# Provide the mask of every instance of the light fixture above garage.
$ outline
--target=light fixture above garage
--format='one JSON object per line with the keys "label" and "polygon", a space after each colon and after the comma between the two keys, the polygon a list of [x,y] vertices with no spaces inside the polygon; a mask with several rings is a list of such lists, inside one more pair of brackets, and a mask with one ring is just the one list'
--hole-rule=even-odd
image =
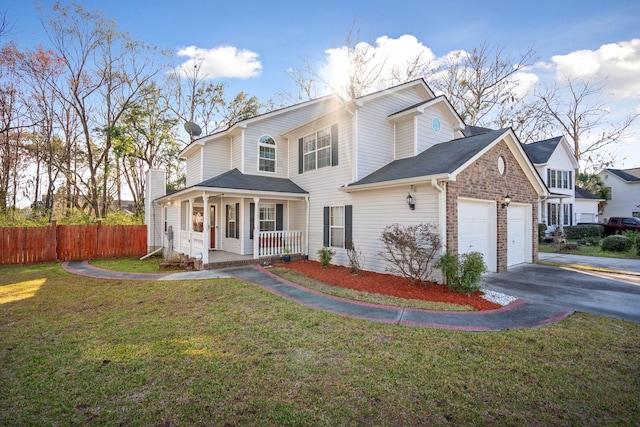
{"label": "light fixture above garage", "polygon": [[508,193],[504,198],[501,206],[504,210],[505,207],[508,207],[511,201],[511,197]]}

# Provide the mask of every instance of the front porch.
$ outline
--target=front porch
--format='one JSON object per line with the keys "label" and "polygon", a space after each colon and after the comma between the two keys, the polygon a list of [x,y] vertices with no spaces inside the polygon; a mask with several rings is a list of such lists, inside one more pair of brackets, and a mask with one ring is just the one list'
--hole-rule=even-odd
{"label": "front porch", "polygon": [[301,197],[275,197],[271,198],[229,194],[212,196],[207,193],[196,194],[191,197],[167,203],[174,203],[180,208],[174,210],[178,215],[179,230],[175,234],[173,242],[173,250],[198,260],[208,268],[217,268],[232,262],[261,263],[271,259],[281,259],[285,254],[298,257],[306,254],[307,231],[301,231],[307,229],[308,200]]}

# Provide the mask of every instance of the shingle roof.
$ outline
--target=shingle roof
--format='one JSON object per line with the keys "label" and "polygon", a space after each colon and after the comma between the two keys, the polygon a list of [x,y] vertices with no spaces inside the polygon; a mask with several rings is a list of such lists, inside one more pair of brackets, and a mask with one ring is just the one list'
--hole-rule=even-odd
{"label": "shingle roof", "polygon": [[222,174],[204,181],[196,185],[196,187],[227,188],[225,189],[273,192],[288,193],[309,194],[305,190],[300,187],[290,180],[285,178],[280,178],[265,176],[249,175],[241,173],[238,169],[233,169]]}
{"label": "shingle roof", "polygon": [[575,186],[575,198],[584,199],[601,200],[601,198],[582,188],[576,185]]}
{"label": "shingle roof", "polygon": [[542,164],[547,163],[552,154],[555,150],[558,144],[561,140],[563,136],[561,136],[527,144],[522,144],[523,148],[531,160],[535,164]]}
{"label": "shingle roof", "polygon": [[348,186],[350,187],[360,185],[385,182],[417,177],[437,175],[441,174],[452,173],[483,149],[504,134],[507,129],[489,131],[479,135],[458,139],[443,143],[437,144],[417,155],[409,158],[395,160],[358,181]]}
{"label": "shingle roof", "polygon": [[628,169],[624,170],[616,169],[608,169],[606,170],[616,175],[620,178],[628,182],[640,182],[640,168],[635,168],[633,169]]}

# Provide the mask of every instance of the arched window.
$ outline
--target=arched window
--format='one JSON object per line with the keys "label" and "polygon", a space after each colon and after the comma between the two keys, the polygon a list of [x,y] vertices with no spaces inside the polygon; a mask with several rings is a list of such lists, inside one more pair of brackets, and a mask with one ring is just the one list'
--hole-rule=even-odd
{"label": "arched window", "polygon": [[273,138],[267,135],[260,137],[259,142],[259,170],[269,172],[275,172],[276,168],[275,166],[276,160],[276,144]]}

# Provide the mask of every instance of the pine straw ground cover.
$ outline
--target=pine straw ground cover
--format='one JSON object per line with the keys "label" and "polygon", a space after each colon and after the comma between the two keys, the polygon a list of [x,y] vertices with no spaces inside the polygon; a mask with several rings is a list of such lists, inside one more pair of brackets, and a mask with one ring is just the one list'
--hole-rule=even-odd
{"label": "pine straw ground cover", "polygon": [[[299,272],[310,278],[335,287],[354,290],[361,293],[385,295],[400,299],[399,305],[406,305],[406,300],[415,300],[432,302],[431,309],[452,310],[493,310],[502,306],[482,298],[480,291],[469,294],[450,291],[446,286],[431,282],[423,282],[419,284],[411,285],[407,279],[389,274],[382,274],[363,270],[357,275],[352,274],[348,267],[336,265],[330,265],[326,268],[322,268],[320,262],[309,260],[278,264],[273,272],[298,283],[312,287],[319,286],[312,282],[305,280],[298,275],[291,275],[283,272],[282,268]],[[338,293],[338,290],[320,286],[320,290],[326,293]]]}
{"label": "pine straw ground cover", "polygon": [[640,421],[640,324],[578,313],[559,323],[532,329],[485,333],[439,330],[391,325],[343,317],[296,304],[255,286],[232,279],[181,281],[141,281],[101,280],[68,275],[56,263],[36,266],[0,268],[0,425],[488,425],[638,425]]}

